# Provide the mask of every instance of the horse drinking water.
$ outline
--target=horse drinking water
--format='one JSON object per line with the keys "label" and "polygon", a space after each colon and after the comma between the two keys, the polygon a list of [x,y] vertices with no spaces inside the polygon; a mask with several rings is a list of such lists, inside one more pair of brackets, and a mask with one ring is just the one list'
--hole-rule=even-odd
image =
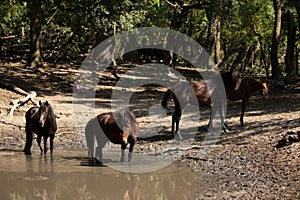
{"label": "horse drinking water", "polygon": [[[47,150],[47,140],[49,136],[50,138],[50,149],[51,155],[53,152],[53,142],[57,128],[56,117],[51,106],[47,101],[43,103],[39,100],[39,107],[33,107],[28,110],[25,115],[26,121],[26,125],[25,129],[26,133],[26,142],[25,146],[24,151],[26,155],[30,155],[31,153],[30,149],[31,149],[32,144],[33,134],[34,132],[37,136],[37,142],[42,154],[42,153],[46,154]],[[41,140],[42,136],[44,139],[44,151],[41,145]]]}
{"label": "horse drinking water", "polygon": [[[138,124],[136,120],[135,115],[127,110],[123,110],[115,113],[103,113],[92,119],[88,122],[85,129],[85,133],[87,146],[89,153],[99,161],[102,162],[102,150],[108,141],[112,142],[112,143],[121,145],[121,157],[120,161],[123,162],[125,161],[125,150],[128,144],[130,144],[128,156],[129,161],[131,161],[133,149],[135,144],[137,140],[137,137],[140,131]],[[95,150],[95,141],[97,142],[96,151]]]}

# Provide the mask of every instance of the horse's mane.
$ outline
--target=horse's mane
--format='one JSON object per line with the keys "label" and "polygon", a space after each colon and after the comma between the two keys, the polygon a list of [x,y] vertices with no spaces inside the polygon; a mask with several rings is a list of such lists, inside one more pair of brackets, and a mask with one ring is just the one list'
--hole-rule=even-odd
{"label": "horse's mane", "polygon": [[51,123],[51,128],[52,132],[56,132],[57,128],[56,117],[53,110],[52,106],[49,104],[47,105],[48,109],[48,116]]}

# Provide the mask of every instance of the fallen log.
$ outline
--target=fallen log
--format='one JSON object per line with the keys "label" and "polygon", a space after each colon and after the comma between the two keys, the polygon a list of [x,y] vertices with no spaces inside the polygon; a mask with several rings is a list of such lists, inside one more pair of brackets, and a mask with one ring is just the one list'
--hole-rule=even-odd
{"label": "fallen log", "polygon": [[28,95],[28,92],[24,91],[24,90],[14,85],[12,85],[0,80],[0,86],[2,86],[4,88],[17,93],[23,95]]}
{"label": "fallen log", "polygon": [[8,117],[9,115],[11,120],[13,116],[13,113],[15,109],[20,107],[27,103],[29,101],[30,101],[34,104],[37,105],[34,101],[34,99],[37,95],[37,93],[33,91],[29,93],[25,93],[28,95],[26,97],[18,101],[14,101],[10,103],[13,105],[11,109],[8,112]]}

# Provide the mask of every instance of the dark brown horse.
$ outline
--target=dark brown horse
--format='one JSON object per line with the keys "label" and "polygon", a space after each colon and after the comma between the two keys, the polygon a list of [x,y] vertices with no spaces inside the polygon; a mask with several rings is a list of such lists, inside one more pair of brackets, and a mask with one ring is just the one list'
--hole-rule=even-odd
{"label": "dark brown horse", "polygon": [[235,91],[229,91],[227,94],[227,99],[231,101],[235,101],[242,100],[242,109],[240,118],[240,122],[242,127],[244,126],[243,118],[244,116],[246,106],[247,107],[250,98],[254,93],[259,92],[263,99],[267,99],[269,90],[269,87],[267,83],[267,79],[266,79],[262,82],[257,81],[253,79],[247,78],[246,78],[242,80],[239,90]]}
{"label": "dark brown horse", "polygon": [[[136,120],[135,115],[127,110],[123,110],[115,113],[103,113],[92,119],[87,123],[85,130],[86,141],[89,154],[96,158],[98,161],[102,162],[102,150],[108,141],[112,142],[112,143],[121,145],[121,162],[125,162],[125,150],[128,144],[130,144],[128,156],[129,161],[131,161],[133,149],[135,144],[137,140],[137,137],[140,131],[138,124]],[[95,150],[95,141],[97,142],[96,151]]]}
{"label": "dark brown horse", "polygon": [[[27,111],[25,116],[26,120],[26,125],[25,129],[26,133],[26,142],[25,146],[24,151],[26,155],[30,155],[31,153],[30,149],[31,149],[32,144],[33,134],[34,132],[37,136],[37,142],[42,154],[43,153],[46,154],[47,150],[47,140],[49,136],[50,138],[50,149],[51,155],[53,152],[53,142],[57,128],[56,117],[51,106],[47,101],[43,103],[39,100],[39,107],[33,107],[31,108]],[[41,146],[41,140],[42,136],[44,139],[44,152]]]}
{"label": "dark brown horse", "polygon": [[[177,133],[179,129],[179,122],[182,114],[182,110],[189,104],[195,105],[200,107],[210,105],[211,103],[211,96],[214,95],[214,90],[219,88],[217,86],[213,90],[209,90],[207,84],[211,84],[209,80],[207,81],[202,80],[198,81],[194,81],[190,82],[186,81],[179,82],[167,90],[167,91],[164,95],[162,102],[162,106],[166,109],[169,98],[173,98],[175,106],[175,109],[172,116],[172,128],[171,133],[174,137],[174,126],[176,123],[176,128],[175,133]],[[222,78],[225,88],[226,94],[230,91],[237,91],[241,82],[241,74],[236,68],[231,71],[226,73],[221,74]],[[220,113],[225,113],[222,109],[225,105],[214,105],[217,106]],[[225,117],[221,116],[222,124],[224,124],[223,130],[225,131],[227,130],[224,123],[224,118]],[[211,120],[213,115],[211,110]],[[223,98],[222,96],[218,98]]]}

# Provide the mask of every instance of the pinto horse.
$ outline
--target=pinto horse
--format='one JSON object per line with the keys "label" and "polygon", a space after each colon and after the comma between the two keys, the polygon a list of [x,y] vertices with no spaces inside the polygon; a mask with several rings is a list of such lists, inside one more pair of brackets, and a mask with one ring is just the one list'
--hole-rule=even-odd
{"label": "pinto horse", "polygon": [[[130,144],[128,156],[129,161],[131,161],[133,149],[135,144],[137,140],[137,137],[140,131],[139,126],[136,120],[135,115],[127,110],[123,110],[115,113],[103,113],[92,119],[87,123],[85,130],[85,134],[87,146],[90,155],[94,156],[98,161],[102,162],[102,156],[103,158],[102,150],[108,141],[112,142],[112,143],[121,145],[121,157],[120,161],[123,162],[125,161],[125,150],[128,144]],[[95,151],[95,139],[97,143],[96,152]]]}
{"label": "pinto horse", "polygon": [[[212,93],[208,88],[207,84],[210,81],[199,80],[201,81],[191,81],[193,82],[183,81],[179,82],[167,90],[163,97],[162,104],[161,102],[162,107],[167,108],[168,99],[173,98],[175,106],[175,109],[172,116],[172,128],[171,133],[174,138],[174,126],[176,123],[176,128],[175,133],[178,133],[179,127],[179,122],[182,114],[182,110],[189,104],[199,106],[199,107],[206,106],[211,104],[211,95],[213,95],[214,91]],[[241,82],[241,74],[238,69],[233,69],[232,71],[221,74],[222,78],[225,88],[226,94],[230,91],[237,91]],[[221,116],[222,124],[224,124],[223,129],[226,133],[227,130],[224,122],[224,118],[225,117]],[[222,109],[223,105],[216,105],[219,106],[219,110],[222,116],[224,111],[220,109]],[[211,109],[211,120],[213,115],[212,114],[212,106]]]}
{"label": "pinto horse", "polygon": [[241,82],[239,90],[232,92],[234,91],[229,91],[227,95],[227,99],[231,101],[235,101],[242,100],[242,107],[240,119],[241,126],[243,127],[244,125],[243,116],[244,118],[245,109],[247,106],[249,102],[250,97],[255,93],[258,91],[264,100],[268,98],[269,87],[266,78],[264,81],[260,82],[256,80],[248,78],[246,78],[241,81]]}
{"label": "pinto horse", "polygon": [[[50,149],[51,155],[53,152],[53,142],[57,128],[56,117],[54,114],[53,109],[49,103],[47,101],[43,103],[39,100],[39,107],[32,107],[27,111],[25,115],[26,121],[26,125],[25,129],[26,133],[26,142],[25,146],[24,151],[26,155],[30,155],[31,153],[30,149],[31,149],[33,137],[34,132],[37,136],[37,142],[42,154],[42,153],[46,154],[47,150],[47,140],[49,136],[50,138]],[[41,140],[42,136],[44,139],[44,151],[41,145]]]}

